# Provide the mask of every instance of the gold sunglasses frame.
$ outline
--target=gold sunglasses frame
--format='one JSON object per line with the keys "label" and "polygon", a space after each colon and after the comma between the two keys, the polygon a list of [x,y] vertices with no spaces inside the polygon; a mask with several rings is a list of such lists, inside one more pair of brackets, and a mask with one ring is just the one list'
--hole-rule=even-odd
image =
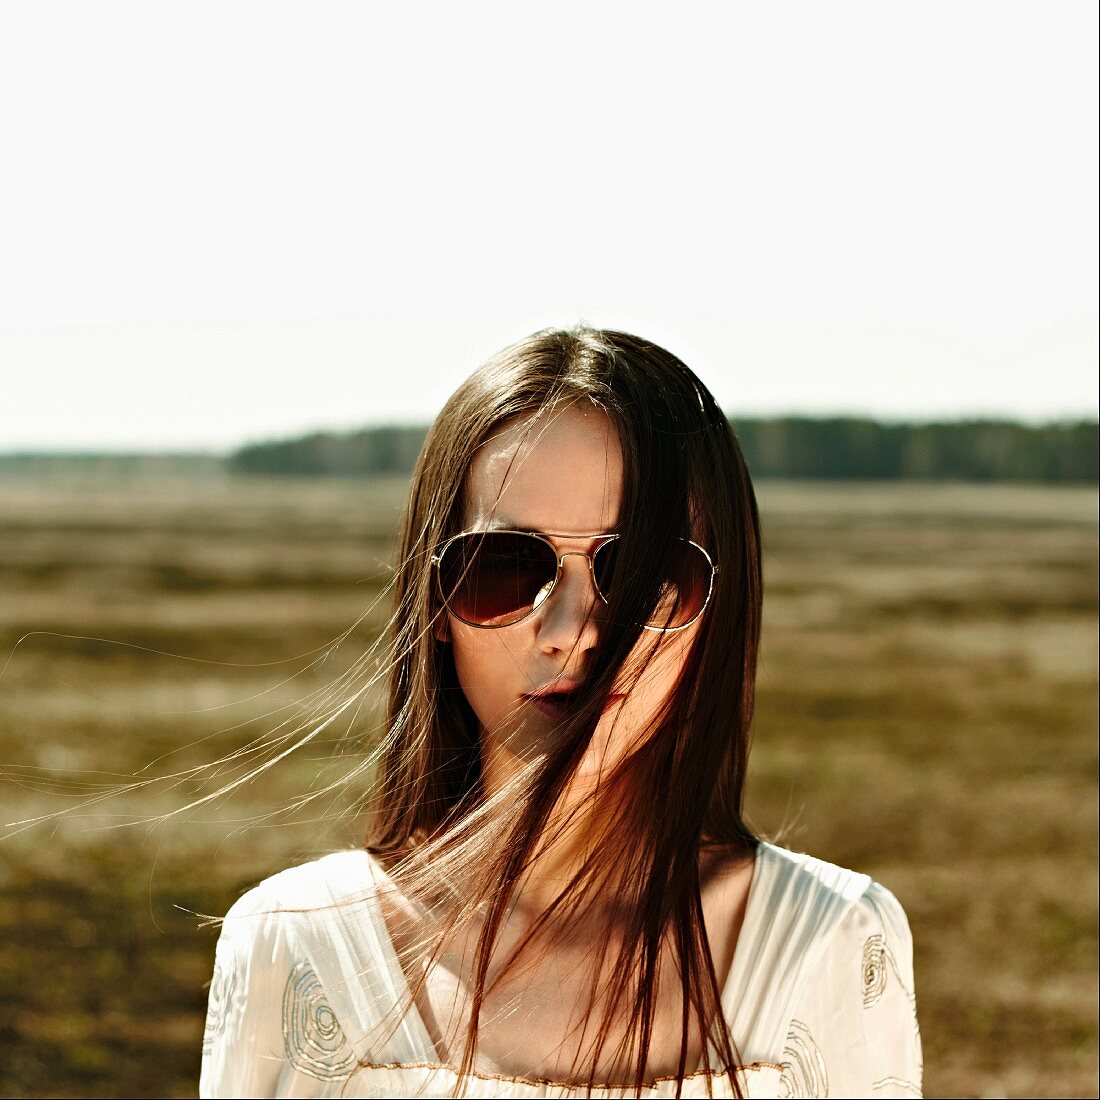
{"label": "gold sunglasses frame", "polygon": [[[562,534],[513,529],[490,528],[488,529],[464,531],[452,536],[443,542],[429,560],[434,572],[437,595],[446,610],[464,624],[479,629],[504,629],[522,622],[546,603],[554,593],[561,574],[563,559],[569,555],[586,558],[594,590],[606,606],[609,602],[600,589],[594,572],[594,558],[605,545],[620,538],[619,533],[584,535]],[[448,548],[459,539],[473,535],[486,535],[490,534],[517,534],[537,539],[548,546],[557,559],[554,577],[544,599],[519,618],[505,624],[495,625],[474,623],[465,619],[451,608],[444,595],[440,567],[442,559]],[[643,624],[642,629],[662,633],[686,630],[699,619],[709,604],[713,592],[715,576],[720,569],[705,548],[692,539],[680,539],[700,550],[710,566],[710,572],[706,597],[700,610],[687,623],[673,627],[662,627]],[[600,540],[599,544],[589,553],[578,551],[567,551],[560,553],[550,540],[550,538]]]}

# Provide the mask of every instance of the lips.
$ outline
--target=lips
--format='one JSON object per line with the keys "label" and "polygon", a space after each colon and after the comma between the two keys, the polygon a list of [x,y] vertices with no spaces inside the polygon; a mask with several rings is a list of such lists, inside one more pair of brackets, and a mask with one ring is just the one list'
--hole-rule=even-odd
{"label": "lips", "polygon": [[549,717],[559,719],[565,715],[569,708],[569,695],[562,693],[549,693],[544,695],[528,696],[532,704],[537,710]]}
{"label": "lips", "polygon": [[[572,705],[571,698],[572,692],[544,692],[526,696],[532,705],[543,714],[554,719],[561,719],[568,713]],[[619,694],[613,694],[608,697],[604,707],[605,711],[625,700],[625,695]]]}

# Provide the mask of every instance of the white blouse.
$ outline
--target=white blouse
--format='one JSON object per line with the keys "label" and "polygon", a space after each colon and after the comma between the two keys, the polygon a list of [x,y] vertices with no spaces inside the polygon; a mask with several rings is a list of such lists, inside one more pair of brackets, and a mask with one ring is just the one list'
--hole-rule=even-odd
{"label": "white blouse", "polygon": [[[456,1071],[440,1063],[428,1031],[413,1007],[398,1020],[393,1008],[407,999],[408,987],[384,922],[377,895],[385,874],[366,851],[348,849],[275,874],[241,897],[227,913],[217,945],[202,1054],[200,1097],[448,1097],[456,1082]],[[764,842],[759,845],[744,920],[721,999],[743,1064],[739,1072],[743,1093],[750,1097],[921,1097],[922,1055],[915,1007],[911,934],[903,908],[889,891],[865,875]],[[476,1097],[581,1097],[584,1087],[493,1073],[469,1074],[464,1095]],[[727,1076],[702,1072],[686,1077],[682,1097],[732,1096]],[[675,1096],[675,1079],[662,1079],[641,1092],[644,1097]],[[591,1093],[601,1100],[635,1093],[602,1086]]]}

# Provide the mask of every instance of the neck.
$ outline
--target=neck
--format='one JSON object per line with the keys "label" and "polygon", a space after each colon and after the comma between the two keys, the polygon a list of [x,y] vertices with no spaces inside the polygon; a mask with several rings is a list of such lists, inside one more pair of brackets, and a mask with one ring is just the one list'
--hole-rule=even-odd
{"label": "neck", "polygon": [[[515,897],[521,907],[543,908],[553,900],[581,868],[593,849],[613,827],[606,804],[590,796],[598,780],[584,771],[575,775],[550,814],[544,833],[536,845],[535,858],[525,874]],[[520,770],[522,763],[516,755],[494,738],[487,737],[483,740],[482,763],[482,783],[485,796],[490,798],[501,792]]]}

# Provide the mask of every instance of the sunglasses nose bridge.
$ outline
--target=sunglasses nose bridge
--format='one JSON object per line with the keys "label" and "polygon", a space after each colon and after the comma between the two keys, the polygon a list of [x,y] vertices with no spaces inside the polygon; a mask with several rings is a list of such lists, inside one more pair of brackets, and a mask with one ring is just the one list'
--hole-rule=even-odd
{"label": "sunglasses nose bridge", "polygon": [[558,563],[557,567],[556,580],[560,579],[563,566],[564,559],[570,556],[577,556],[585,559],[592,582],[597,595],[604,601],[603,593],[600,590],[596,580],[594,560],[594,556],[597,551],[594,550],[590,553],[579,551],[567,551],[558,555]]}

